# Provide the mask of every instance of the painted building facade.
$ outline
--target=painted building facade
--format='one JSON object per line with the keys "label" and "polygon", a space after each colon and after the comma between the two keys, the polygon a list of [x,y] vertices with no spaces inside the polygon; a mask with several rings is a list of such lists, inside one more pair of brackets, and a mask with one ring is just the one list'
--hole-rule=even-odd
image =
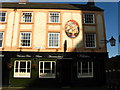
{"label": "painted building facade", "polygon": [[104,64],[105,60],[108,58],[106,46],[106,42],[102,42],[107,39],[106,38],[104,20],[104,14],[103,10],[97,7],[92,4],[65,4],[43,3],[2,3],[2,7],[0,10],[0,48],[3,65],[3,85],[12,86],[23,86],[27,87],[34,86],[39,87],[37,86],[45,87],[47,82],[54,83],[54,85],[47,85],[50,86],[61,86],[68,85],[72,86],[97,85],[101,85],[105,83]]}

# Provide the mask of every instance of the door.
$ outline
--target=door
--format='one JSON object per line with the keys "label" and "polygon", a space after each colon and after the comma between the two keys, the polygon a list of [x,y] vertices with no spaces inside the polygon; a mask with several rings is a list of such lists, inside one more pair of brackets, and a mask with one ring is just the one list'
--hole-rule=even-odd
{"label": "door", "polygon": [[70,86],[71,85],[71,81],[72,77],[71,79],[72,71],[72,59],[59,59],[57,62],[57,76],[58,80],[62,86]]}

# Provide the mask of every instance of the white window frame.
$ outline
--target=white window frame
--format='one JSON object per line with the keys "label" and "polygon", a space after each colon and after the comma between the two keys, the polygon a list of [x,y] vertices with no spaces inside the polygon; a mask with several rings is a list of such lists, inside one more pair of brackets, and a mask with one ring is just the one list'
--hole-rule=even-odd
{"label": "white window frame", "polygon": [[0,48],[4,47],[3,46],[3,41],[4,43],[3,39],[4,41],[4,32],[0,32],[1,33],[3,34],[2,37],[1,39],[0,37],[1,42],[2,41],[1,45],[2,44]]}
{"label": "white window frame", "polygon": [[[49,23],[60,23],[60,12],[49,12]],[[54,15],[55,14],[59,14],[58,15]],[[54,14],[52,15],[50,14]],[[52,17],[54,18],[51,18]],[[51,19],[52,19],[52,20],[51,21]]]}
{"label": "white window frame", "polygon": [[[30,78],[31,76],[31,61],[29,60],[16,60],[15,62],[14,60],[14,78]],[[25,67],[26,71],[26,72],[20,72],[20,62],[26,62],[26,69]],[[15,71],[16,69],[16,62],[18,62],[18,72]],[[29,63],[30,61],[30,68],[27,68],[28,61]],[[27,73],[27,69],[30,69],[30,72],[28,72]]]}
{"label": "white window frame", "polygon": [[[4,15],[5,19],[5,21],[0,21],[1,22],[6,22],[6,20],[7,12],[3,11],[0,11],[0,13],[5,13],[5,17]],[[3,17],[2,15],[1,19]]]}
{"label": "white window frame", "polygon": [[[95,24],[95,17],[93,13],[85,13],[83,14],[84,24]],[[88,21],[86,19],[88,18],[85,18],[85,15],[93,15],[93,20],[92,18],[93,23],[89,23],[85,21]]]}
{"label": "white window frame", "polygon": [[[31,41],[32,33],[30,32],[20,32],[20,42],[19,40],[20,44],[19,42],[19,47],[31,47]],[[21,45],[22,41],[21,43],[22,38],[21,40],[22,36],[21,34],[23,33],[29,33],[30,35],[30,46],[23,46]]]}
{"label": "white window frame", "polygon": [[[48,35],[48,48],[59,48],[60,46],[60,33],[58,32],[49,32]],[[58,38],[54,40],[52,38],[50,39],[51,33],[53,36],[53,34],[57,34],[58,36]],[[53,41],[57,41],[58,46],[55,46],[55,42]],[[52,44],[51,42],[52,45],[50,45],[50,40],[51,40]]]}
{"label": "white window frame", "polygon": [[[81,61],[78,61],[77,64],[77,77],[80,78],[93,78],[94,77],[93,72],[93,61],[89,61],[87,62],[88,64],[87,70],[88,72],[87,73],[83,73],[83,63],[85,62]],[[91,68],[92,70],[90,74],[90,68],[89,64],[90,66],[90,62],[92,66]],[[79,68],[79,65],[78,63],[82,64],[81,65],[81,67]],[[80,73],[79,70],[80,69]]]}
{"label": "white window frame", "polygon": [[[86,33],[85,36],[85,47],[88,48],[96,48],[96,34],[94,33]],[[94,46],[87,46],[87,40],[86,36],[87,34],[92,35],[94,35]],[[93,41],[92,39],[91,42]]]}
{"label": "white window frame", "polygon": [[[39,62],[39,78],[55,78],[56,76],[56,62],[54,61],[40,61]],[[45,63],[48,62],[50,63],[50,69],[45,69]],[[44,73],[44,70],[50,70],[50,75],[48,76],[49,75],[45,75],[48,73]],[[54,74],[52,73],[53,67],[52,66],[53,62],[55,64],[54,69]],[[43,67],[42,65],[43,69],[40,68],[41,66],[40,67],[41,63],[42,62],[43,63]],[[42,69],[43,73],[40,72]]]}
{"label": "white window frame", "polygon": [[[22,12],[22,17],[21,22],[26,23],[32,23],[33,17],[33,12]],[[32,19],[28,18],[28,21],[26,21],[23,14],[25,13],[31,13],[31,18]],[[31,21],[30,22],[30,20],[31,20]]]}

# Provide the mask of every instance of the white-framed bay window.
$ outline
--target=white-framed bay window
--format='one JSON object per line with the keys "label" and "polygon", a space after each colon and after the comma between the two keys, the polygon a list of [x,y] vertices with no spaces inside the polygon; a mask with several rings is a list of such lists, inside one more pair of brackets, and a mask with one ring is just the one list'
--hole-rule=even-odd
{"label": "white-framed bay window", "polygon": [[20,42],[19,46],[22,47],[30,47],[31,45],[31,32],[20,32]]}
{"label": "white-framed bay window", "polygon": [[91,77],[92,79],[93,75],[93,61],[78,61],[77,64],[77,74],[78,78],[90,78]]}
{"label": "white-framed bay window", "polygon": [[17,60],[15,61],[14,62],[14,78],[30,78],[31,74],[31,61],[29,60]]}
{"label": "white-framed bay window", "polygon": [[4,33],[2,32],[0,32],[0,48],[3,47],[3,39]]}
{"label": "white-framed bay window", "polygon": [[94,33],[86,33],[85,36],[85,47],[88,48],[96,48],[96,34]]}
{"label": "white-framed bay window", "polygon": [[60,33],[58,32],[49,32],[48,35],[48,48],[59,48],[60,46]]}
{"label": "white-framed bay window", "polygon": [[95,18],[93,13],[85,13],[84,15],[83,13],[84,23],[85,24],[95,24]]}
{"label": "white-framed bay window", "polygon": [[6,12],[4,11],[0,11],[0,22],[6,22]]}
{"label": "white-framed bay window", "polygon": [[22,12],[22,18],[21,22],[32,22],[32,17],[33,15],[32,14],[34,13],[30,12]]}
{"label": "white-framed bay window", "polygon": [[39,78],[55,78],[56,68],[56,62],[54,61],[39,61]]}
{"label": "white-framed bay window", "polygon": [[60,23],[60,12],[49,12],[49,23]]}

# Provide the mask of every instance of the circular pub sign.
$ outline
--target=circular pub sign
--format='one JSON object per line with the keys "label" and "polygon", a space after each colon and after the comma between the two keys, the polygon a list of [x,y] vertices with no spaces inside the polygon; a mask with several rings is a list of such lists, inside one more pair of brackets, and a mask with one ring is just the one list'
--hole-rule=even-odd
{"label": "circular pub sign", "polygon": [[68,37],[73,38],[77,37],[79,33],[79,26],[77,22],[73,20],[69,20],[66,24],[65,27],[65,31]]}

